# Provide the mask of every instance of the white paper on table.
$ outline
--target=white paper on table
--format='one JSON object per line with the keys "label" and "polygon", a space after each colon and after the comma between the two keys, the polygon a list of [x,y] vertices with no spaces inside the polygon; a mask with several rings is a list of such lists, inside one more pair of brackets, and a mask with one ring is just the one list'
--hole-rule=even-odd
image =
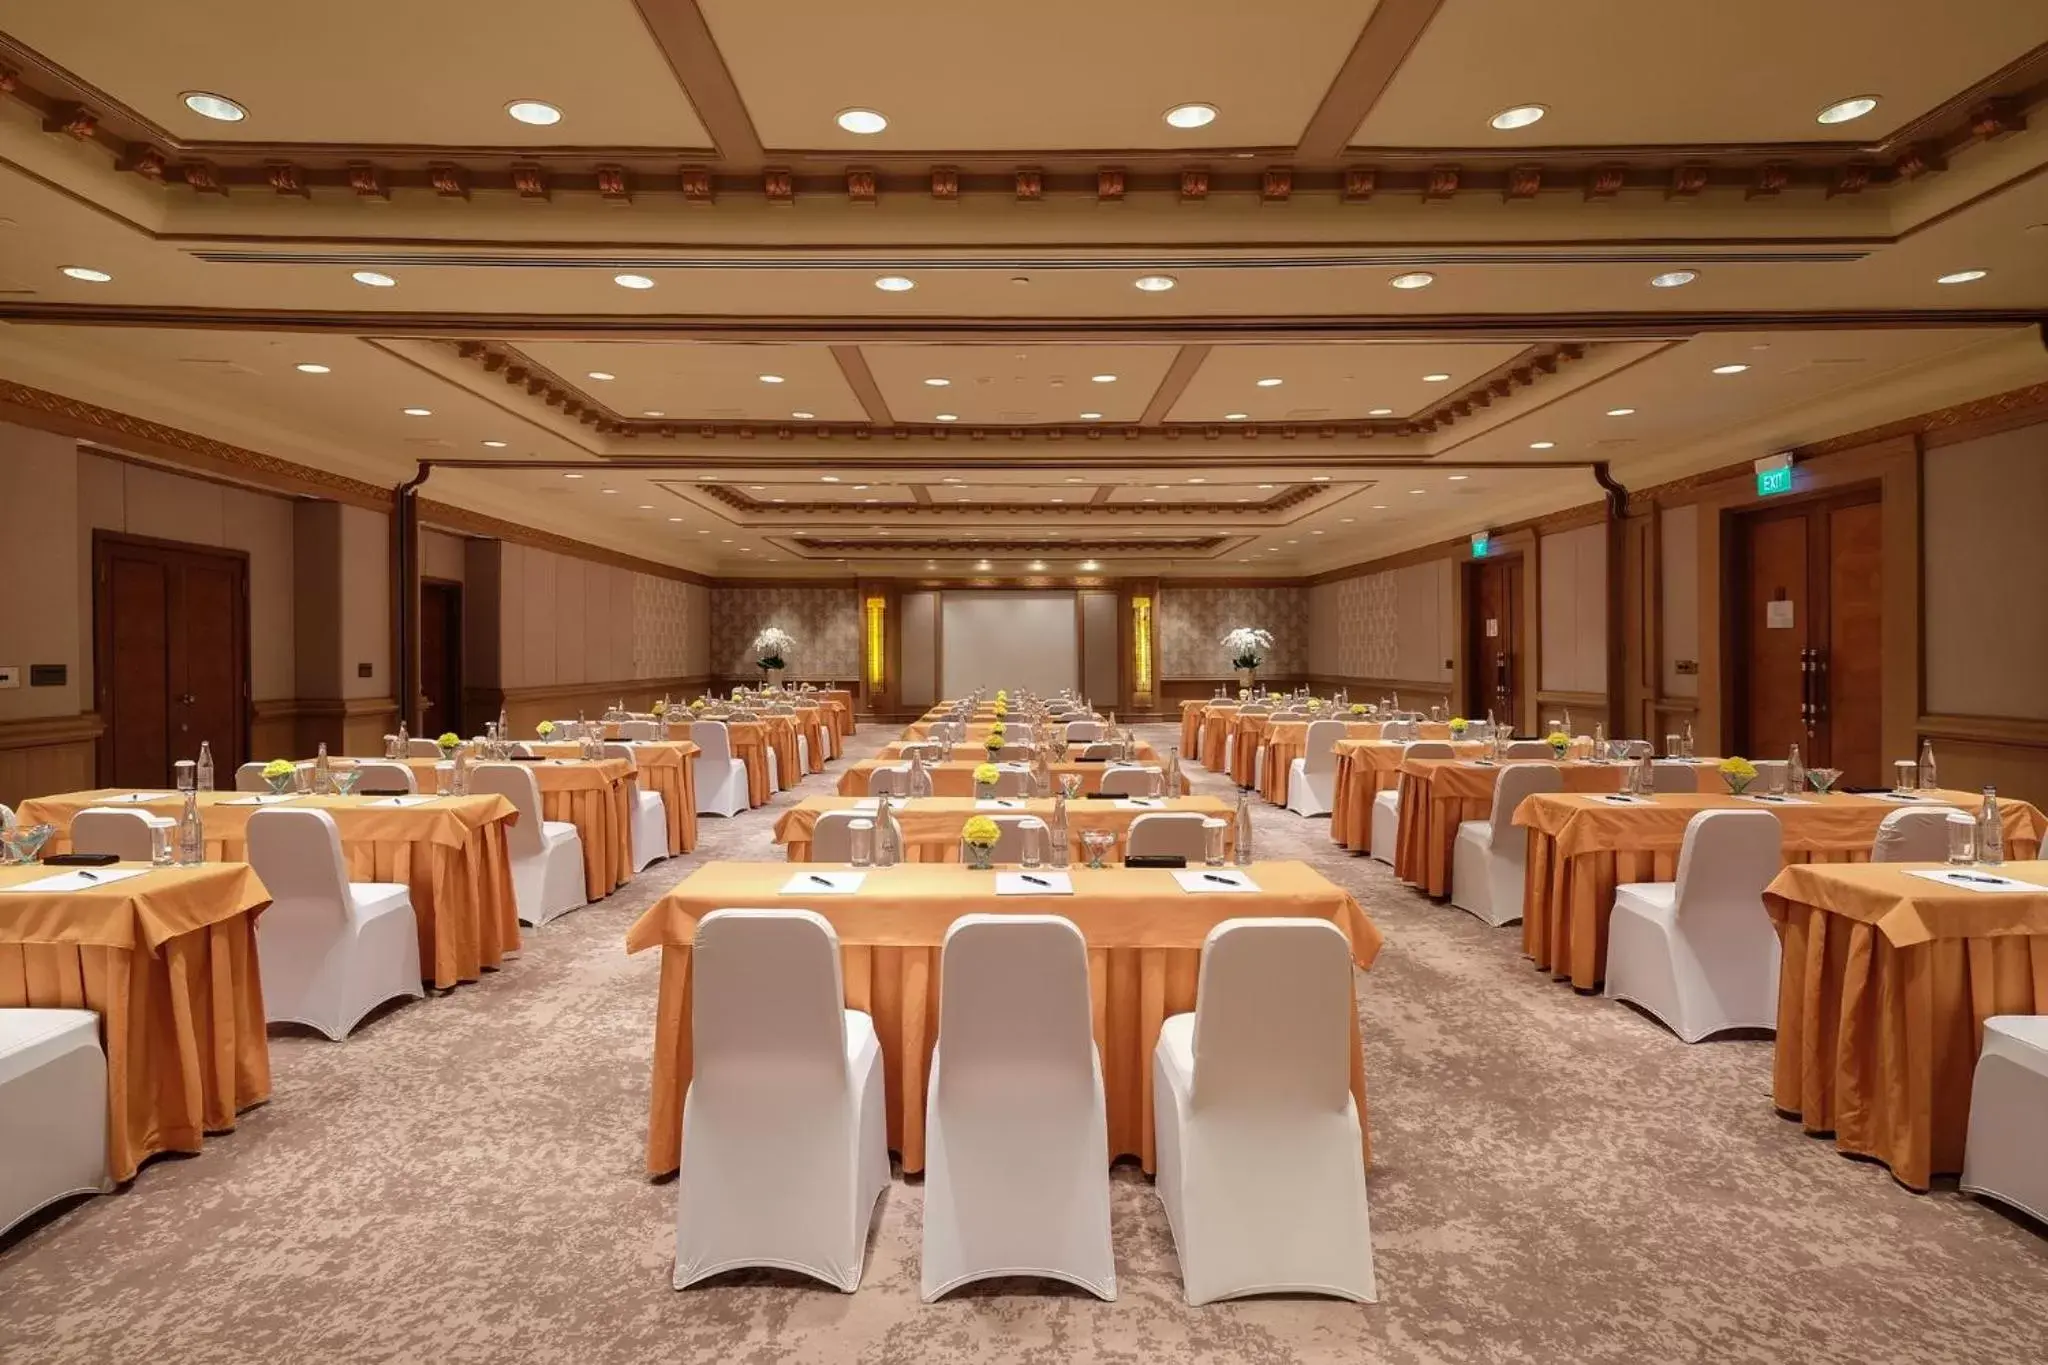
{"label": "white paper on table", "polygon": [[1860,793],[1871,798],[1901,804],[1916,804],[1953,805],[1956,803],[1943,798],[1919,794],[1904,794],[1896,792],[1883,792],[1881,793]]}
{"label": "white paper on table", "polygon": [[104,798],[95,804],[109,805],[154,803],[174,801],[180,799],[177,793],[130,792]]}
{"label": "white paper on table", "polygon": [[1607,804],[1616,805],[1652,805],[1656,804],[1652,799],[1638,795],[1615,793],[1605,793],[1598,798]]}
{"label": "white paper on table", "polygon": [[150,869],[81,869],[1,888],[2,892],[69,892],[100,889],[110,884],[147,874]]}
{"label": "white paper on table", "polygon": [[852,894],[858,892],[867,874],[863,871],[820,871],[802,873],[794,877],[780,889],[782,895]]}
{"label": "white paper on table", "polygon": [[1945,869],[1941,870],[1911,870],[1906,874],[1959,889],[1988,893],[2023,893],[2048,894],[2048,888],[2038,884],[1969,869]]}
{"label": "white paper on table", "polygon": [[408,807],[420,805],[439,799],[438,795],[399,795],[375,800],[371,804],[381,806]]}
{"label": "white paper on table", "polygon": [[1138,798],[1134,797],[1121,799],[1115,802],[1115,808],[1127,810],[1137,809],[1150,810],[1159,810],[1164,808],[1166,804],[1165,799]]}
{"label": "white paper on table", "polygon": [[1813,805],[1812,801],[1802,798],[1785,795],[1759,794],[1745,793],[1736,798],[1771,805]]}
{"label": "white paper on table", "polygon": [[879,812],[880,802],[878,797],[858,798],[850,808],[855,811],[868,812]]}
{"label": "white paper on table", "polygon": [[1022,809],[1026,806],[1023,798],[977,798],[974,803],[974,810],[1011,810]]}
{"label": "white paper on table", "polygon": [[1256,893],[1262,890],[1247,874],[1232,870],[1204,868],[1172,871],[1172,875],[1184,892],[1199,894]]}
{"label": "white paper on table", "polygon": [[281,794],[262,794],[237,797],[220,803],[231,806],[266,806],[280,804],[298,799],[300,794],[294,792]]}
{"label": "white paper on table", "polygon": [[1064,872],[1036,871],[1032,872],[998,872],[995,889],[999,896],[1032,896],[1073,895],[1074,891],[1070,875]]}

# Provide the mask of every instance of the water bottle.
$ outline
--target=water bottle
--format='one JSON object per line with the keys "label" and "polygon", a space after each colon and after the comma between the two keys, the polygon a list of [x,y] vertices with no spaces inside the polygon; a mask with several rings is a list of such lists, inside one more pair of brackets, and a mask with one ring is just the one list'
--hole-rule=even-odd
{"label": "water bottle", "polygon": [[401,717],[398,726],[396,739],[398,751],[396,757],[402,760],[410,756],[410,738],[405,720]]}
{"label": "water bottle", "polygon": [[201,791],[214,791],[214,766],[209,743],[202,740],[196,766],[195,789]]}
{"label": "water bottle", "polygon": [[1234,863],[1239,866],[1249,866],[1253,861],[1253,830],[1252,817],[1248,793],[1241,792],[1238,800],[1235,817],[1236,827],[1236,839],[1234,853]]}
{"label": "water bottle", "polygon": [[1634,794],[1649,796],[1655,792],[1655,781],[1653,760],[1647,751],[1640,755],[1634,770]]}
{"label": "water bottle", "polygon": [[1686,758],[1691,758],[1695,755],[1693,734],[1691,722],[1687,721],[1685,726],[1683,738],[1683,753]]}
{"label": "water bottle", "polygon": [[1608,757],[1606,740],[1604,734],[1604,725],[1597,721],[1594,728],[1592,756],[1596,760],[1604,760]]}
{"label": "water bottle", "polygon": [[921,755],[915,755],[911,760],[911,767],[908,780],[908,794],[910,798],[930,798],[933,794],[933,779],[926,769]]}
{"label": "water bottle", "polygon": [[1994,867],[2003,863],[2002,822],[1995,788],[1988,785],[1983,788],[1982,804],[1977,819],[1977,862]]}
{"label": "water bottle", "polygon": [[879,795],[874,822],[872,857],[873,867],[882,868],[895,866],[899,859],[899,852],[895,846],[894,836],[895,824],[891,811],[890,796],[885,792]]}
{"label": "water bottle", "polygon": [[1933,791],[1940,787],[1937,779],[1936,762],[1931,740],[1923,740],[1919,756],[1918,773],[1919,786],[1923,790]]}
{"label": "water bottle", "polygon": [[1787,793],[1796,796],[1807,787],[1806,770],[1802,762],[1798,745],[1794,743],[1790,747],[1787,765]]}
{"label": "water bottle", "polygon": [[333,790],[331,770],[326,744],[323,740],[318,747],[314,764],[313,787],[316,794],[331,794]]}
{"label": "water bottle", "polygon": [[178,863],[184,866],[196,866],[204,861],[204,830],[198,806],[196,791],[187,791],[185,795],[184,807],[178,829]]}
{"label": "water bottle", "polygon": [[469,794],[469,768],[470,762],[468,745],[458,745],[454,752],[452,760],[451,789],[455,796],[465,796]]}
{"label": "water bottle", "polygon": [[1166,797],[1171,800],[1182,795],[1183,785],[1177,746],[1170,748],[1168,760],[1164,770],[1164,779],[1163,783]]}
{"label": "water bottle", "polygon": [[1055,795],[1052,813],[1047,823],[1048,833],[1045,865],[1050,868],[1063,869],[1070,866],[1069,827],[1065,794]]}

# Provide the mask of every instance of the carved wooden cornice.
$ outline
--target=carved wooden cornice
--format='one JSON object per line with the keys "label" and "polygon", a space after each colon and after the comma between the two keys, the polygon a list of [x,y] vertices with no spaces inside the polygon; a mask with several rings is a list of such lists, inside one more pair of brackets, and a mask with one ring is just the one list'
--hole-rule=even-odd
{"label": "carved wooden cornice", "polygon": [[882,505],[831,501],[769,502],[728,484],[693,483],[678,485],[657,482],[673,491],[693,490],[742,513],[776,517],[837,518],[872,521],[879,513],[902,514],[930,519],[957,517],[963,512],[979,515],[1029,515],[1037,517],[1098,520],[1104,516],[1128,518],[1246,516],[1290,510],[1329,492],[1333,485],[1300,484],[1256,503],[1218,505],[1213,502],[1154,504],[1099,502],[1048,503],[979,501],[963,508],[960,504],[917,501]]}
{"label": "carved wooden cornice", "polygon": [[1021,540],[967,539],[964,535],[956,537],[917,539],[892,537],[886,544],[865,537],[841,539],[812,536],[789,537],[788,545],[823,555],[859,555],[868,558],[884,555],[933,555],[1043,559],[1048,556],[1067,558],[1121,554],[1157,557],[1164,555],[1210,555],[1239,537],[1215,536],[1174,538],[1061,540],[1055,543],[1040,539]]}
{"label": "carved wooden cornice", "polygon": [[600,546],[422,497],[419,504],[420,521],[431,528],[553,551],[582,560],[608,564],[629,570],[706,587],[716,580],[676,566],[651,561]]}

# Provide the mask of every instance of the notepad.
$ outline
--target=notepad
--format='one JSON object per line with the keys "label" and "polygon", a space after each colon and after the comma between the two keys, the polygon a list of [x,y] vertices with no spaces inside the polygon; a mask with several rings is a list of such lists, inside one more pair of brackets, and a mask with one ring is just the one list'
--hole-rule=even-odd
{"label": "notepad", "polygon": [[1939,870],[1910,870],[1907,875],[1936,882],[1953,888],[1988,893],[2023,893],[2048,894],[2048,887],[2033,883],[1970,869],[1943,869]]}
{"label": "notepad", "polygon": [[1602,794],[1599,799],[1607,804],[1616,805],[1653,805],[1657,803],[1643,796],[1616,793]]}
{"label": "notepad", "polygon": [[1738,799],[1772,805],[1813,805],[1813,801],[1788,795],[1744,793]]}
{"label": "notepad", "polygon": [[174,801],[180,799],[176,793],[129,792],[104,798],[96,803],[101,805],[140,804]]}
{"label": "notepad", "polygon": [[0,892],[15,892],[57,893],[101,889],[110,884],[145,875],[151,869],[81,869],[74,871],[42,878],[27,883],[0,887]]}
{"label": "notepad", "polygon": [[791,878],[780,890],[782,895],[809,895],[852,894],[859,891],[867,873],[863,871],[821,871],[802,873]]}
{"label": "notepad", "polygon": [[1928,804],[1953,805],[1954,803],[1938,797],[1912,793],[1882,792],[1880,793],[1860,793],[1873,799],[1903,804]]}
{"label": "notepad", "polygon": [[855,800],[850,809],[857,812],[879,812],[880,803],[879,798],[870,797]]}
{"label": "notepad", "polygon": [[1162,799],[1130,797],[1118,800],[1115,804],[1117,809],[1133,809],[1156,810],[1164,808],[1166,802]]}
{"label": "notepad", "polygon": [[425,804],[440,798],[434,795],[401,795],[376,799],[369,804],[376,806],[409,807]]}
{"label": "notepad", "polygon": [[249,795],[231,799],[220,803],[231,806],[267,806],[280,804],[298,799],[299,793]]}
{"label": "notepad", "polygon": [[1028,873],[1018,872],[999,872],[995,883],[998,896],[1034,896],[1073,895],[1074,891],[1070,875],[1064,872],[1037,871]]}
{"label": "notepad", "polygon": [[975,799],[974,810],[1014,810],[1024,808],[1026,802],[1021,798]]}
{"label": "notepad", "polygon": [[1185,892],[1199,894],[1257,893],[1262,889],[1246,873],[1220,869],[1205,868],[1173,871],[1171,875]]}

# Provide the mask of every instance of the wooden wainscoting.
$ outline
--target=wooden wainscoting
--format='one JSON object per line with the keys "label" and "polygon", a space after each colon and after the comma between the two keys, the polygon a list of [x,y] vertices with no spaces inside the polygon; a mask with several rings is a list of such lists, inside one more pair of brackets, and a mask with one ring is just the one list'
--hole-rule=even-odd
{"label": "wooden wainscoting", "polygon": [[[1919,717],[1919,737],[1933,744],[1940,783],[1944,788],[1973,791],[1992,784],[2002,796],[2019,798],[2040,807],[2048,807],[2048,721],[2020,718],[1926,715]],[[1903,752],[1890,758],[1908,758]]]}
{"label": "wooden wainscoting", "polygon": [[[1572,735],[1592,735],[1596,723],[1605,729],[1608,725],[1608,698],[1602,693],[1539,690],[1536,694],[1538,710],[1538,732],[1547,732],[1548,723],[1569,711]],[[1609,730],[1610,738],[1631,737],[1613,735]]]}
{"label": "wooden wainscoting", "polygon": [[1448,681],[1426,682],[1377,678],[1363,678],[1328,675],[1313,675],[1303,680],[1319,694],[1327,694],[1337,689],[1345,689],[1353,702],[1376,704],[1384,698],[1397,697],[1402,709],[1427,712],[1434,706],[1443,706],[1448,714],[1458,714],[1453,700],[1454,684]]}
{"label": "wooden wainscoting", "polygon": [[30,798],[63,792],[91,789],[96,785],[96,744],[106,728],[95,712],[74,715],[0,722],[0,802],[13,807]]}
{"label": "wooden wainscoting", "polygon": [[331,754],[367,757],[383,755],[383,736],[396,730],[397,706],[394,697],[371,698],[298,698],[255,701],[252,705],[251,758],[255,761],[311,757],[324,742]]}

